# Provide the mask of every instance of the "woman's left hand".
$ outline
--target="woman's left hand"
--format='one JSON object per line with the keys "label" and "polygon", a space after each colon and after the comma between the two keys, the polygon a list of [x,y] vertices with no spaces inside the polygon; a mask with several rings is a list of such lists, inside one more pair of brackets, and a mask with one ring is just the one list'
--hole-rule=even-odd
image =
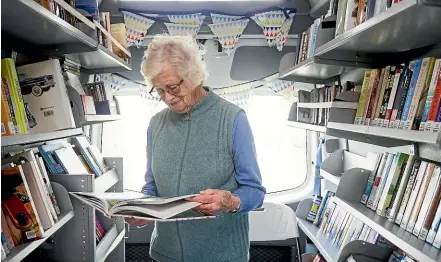
{"label": "woman's left hand", "polygon": [[230,191],[213,189],[206,189],[208,190],[201,191],[200,195],[187,199],[191,201],[202,203],[201,205],[192,209],[195,211],[201,212],[208,215],[211,215],[219,211],[229,212],[235,210],[239,207],[240,203],[240,199],[236,196],[233,195]]}

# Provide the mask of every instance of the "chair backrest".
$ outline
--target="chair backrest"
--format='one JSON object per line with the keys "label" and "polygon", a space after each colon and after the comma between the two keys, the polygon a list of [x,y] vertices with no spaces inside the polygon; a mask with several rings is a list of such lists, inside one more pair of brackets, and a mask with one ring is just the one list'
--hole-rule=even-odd
{"label": "chair backrest", "polygon": [[267,202],[264,202],[263,206],[264,210],[262,211],[254,211],[250,213],[250,241],[270,241],[291,239],[299,237],[299,234],[296,217],[295,213],[292,208],[284,204]]}

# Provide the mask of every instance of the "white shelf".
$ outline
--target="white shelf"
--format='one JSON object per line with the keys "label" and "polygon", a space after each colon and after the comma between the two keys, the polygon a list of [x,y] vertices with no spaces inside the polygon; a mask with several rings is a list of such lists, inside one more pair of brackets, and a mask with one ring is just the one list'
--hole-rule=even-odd
{"label": "white shelf", "polygon": [[354,133],[361,134],[363,135],[361,140],[365,140],[369,141],[369,138],[365,135],[386,138],[391,138],[389,139],[408,141],[424,143],[433,144],[441,148],[441,132],[436,133],[432,132],[412,130],[405,130],[388,128],[372,126],[349,124],[332,122],[328,122],[327,126],[328,130],[332,129]]}
{"label": "white shelf", "polygon": [[98,245],[96,255],[96,262],[104,262],[106,259],[110,254],[120,243],[123,239],[125,235],[125,229],[124,229],[119,233],[117,234],[115,238],[112,239],[112,236],[110,239],[106,237],[108,233],[110,234],[112,230],[113,230],[117,231],[116,224],[115,226],[111,228],[111,230],[109,230],[101,241]]}
{"label": "white shelf", "polygon": [[298,225],[302,230],[309,238],[315,245],[320,252],[328,262],[337,262],[340,254],[339,248],[333,245],[332,241],[330,241],[320,232],[318,227],[317,227],[307,220],[303,219],[297,217]]}
{"label": "white shelf", "polygon": [[423,262],[432,262],[441,261],[441,251],[429,244],[419,239],[415,236],[394,223],[388,221],[388,219],[377,215],[376,212],[369,209],[364,205],[360,203],[348,202],[339,198],[335,198],[335,203],[340,206],[353,215],[358,219],[377,232],[392,243],[413,257],[418,261]]}
{"label": "white shelf", "polygon": [[85,119],[80,123],[84,126],[85,125],[90,125],[97,124],[114,121],[120,120],[122,119],[121,115],[117,115],[113,114],[114,115],[85,115]]}
{"label": "white shelf", "polygon": [[326,132],[326,127],[324,126],[315,125],[311,124],[304,123],[293,121],[288,121],[287,125],[291,127],[293,127],[308,130],[324,133]]}
{"label": "white shelf", "polygon": [[328,181],[329,181],[334,184],[337,185],[341,182],[340,181],[341,177],[335,176],[322,169],[320,169],[320,176],[321,176]]}
{"label": "white shelf", "polygon": [[94,192],[104,192],[106,191],[117,183],[119,182],[119,177],[115,169],[111,169],[95,179],[94,186]]}
{"label": "white shelf", "polygon": [[50,132],[22,135],[9,136],[1,138],[1,146],[9,146],[27,144],[40,142],[76,136],[84,134],[81,128],[76,128],[74,129],[69,129]]}
{"label": "white shelf", "polygon": [[74,215],[74,211],[69,211],[69,212],[60,217],[59,221],[51,228],[49,230],[45,231],[45,238],[28,243],[17,246],[13,248],[4,261],[7,262],[19,262],[26,258],[29,254],[37,248],[43,243],[52,235],[68,222]]}
{"label": "white shelf", "polygon": [[359,102],[349,102],[336,101],[332,102],[328,102],[312,103],[297,103],[297,106],[303,108],[340,108],[353,109],[357,109],[358,103]]}

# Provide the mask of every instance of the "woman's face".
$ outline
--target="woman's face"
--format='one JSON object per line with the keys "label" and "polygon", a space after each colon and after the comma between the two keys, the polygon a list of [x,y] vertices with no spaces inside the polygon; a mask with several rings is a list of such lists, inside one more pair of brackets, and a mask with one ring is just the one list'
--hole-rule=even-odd
{"label": "woman's face", "polygon": [[[183,79],[172,67],[165,66],[161,73],[152,79],[152,83],[154,87],[160,91],[159,89],[163,90],[164,95],[162,99],[169,107],[172,111],[179,114],[186,113],[189,109],[188,103],[191,98],[191,94],[192,90],[188,85],[188,81],[183,81]],[[171,87],[175,86],[178,85],[180,89],[179,93],[175,94],[174,95],[170,88]]]}

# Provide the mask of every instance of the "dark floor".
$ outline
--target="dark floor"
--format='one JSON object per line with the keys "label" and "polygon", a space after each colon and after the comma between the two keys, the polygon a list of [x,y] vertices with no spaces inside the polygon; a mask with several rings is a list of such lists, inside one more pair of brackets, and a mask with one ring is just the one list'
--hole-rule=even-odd
{"label": "dark floor", "polygon": [[[250,262],[291,262],[291,254],[293,250],[291,247],[278,247],[256,246],[252,246],[250,250]],[[149,244],[126,244],[126,262],[151,262],[152,260],[149,256]]]}

